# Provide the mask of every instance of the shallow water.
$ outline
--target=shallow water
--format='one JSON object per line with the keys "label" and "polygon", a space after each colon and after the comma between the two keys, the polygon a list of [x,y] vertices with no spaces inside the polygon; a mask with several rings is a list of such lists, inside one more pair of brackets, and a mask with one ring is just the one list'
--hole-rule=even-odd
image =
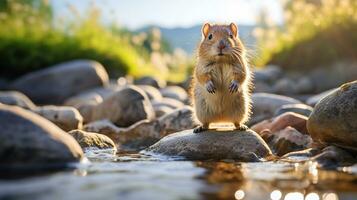
{"label": "shallow water", "polygon": [[123,152],[113,155],[108,152],[87,151],[86,155],[91,162],[80,164],[76,170],[60,172],[32,177],[7,180],[0,180],[0,199],[137,199],[248,199],[257,200],[268,199],[277,200],[281,199],[290,200],[348,200],[357,199],[357,167],[342,168],[335,171],[318,170],[314,162],[283,162],[239,163],[229,161],[215,162],[211,161],[199,162],[182,161],[163,157],[148,156],[136,153],[127,153]]}

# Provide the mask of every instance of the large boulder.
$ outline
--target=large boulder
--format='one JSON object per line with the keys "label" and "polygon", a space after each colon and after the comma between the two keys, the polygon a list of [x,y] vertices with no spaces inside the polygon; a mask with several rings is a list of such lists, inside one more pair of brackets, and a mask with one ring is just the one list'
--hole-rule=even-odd
{"label": "large boulder", "polygon": [[322,143],[326,143],[335,145],[352,150],[357,151],[357,125],[356,121],[357,117],[357,81],[347,83],[338,88],[336,91],[332,92],[318,102],[310,116],[307,122],[308,131],[313,139],[317,142]]}
{"label": "large boulder", "polygon": [[252,94],[252,115],[250,120],[249,123],[251,125],[266,119],[273,117],[277,109],[284,105],[291,104],[295,104],[302,103],[298,100],[285,96],[266,93],[256,93]]}
{"label": "large boulder", "polygon": [[158,142],[146,149],[143,153],[158,154],[188,159],[189,160],[204,160],[211,159],[215,160],[232,159],[239,161],[244,161],[251,162],[258,161],[271,155],[271,152],[268,146],[260,136],[253,131],[249,130],[245,131],[227,131],[223,132],[219,131],[211,130],[199,133],[193,133],[192,129],[168,135]]}
{"label": "large boulder", "polygon": [[108,83],[108,75],[103,66],[98,62],[87,60],[78,60],[59,64],[45,69],[30,73],[21,77],[11,84],[10,88],[23,92],[25,94],[36,103],[41,104],[60,104],[64,102],[64,100],[84,90],[104,85]]}
{"label": "large boulder", "polygon": [[49,121],[39,116],[34,113],[15,106],[0,105],[0,169],[5,170],[41,170],[67,167],[67,163],[80,161],[83,157],[83,153],[80,146],[78,144],[72,137]]}
{"label": "large boulder", "polygon": [[14,105],[27,109],[31,110],[35,108],[36,106],[27,96],[17,91],[0,91],[0,103],[6,104],[9,105]]}
{"label": "large boulder", "polygon": [[104,119],[108,119],[120,127],[127,127],[139,121],[144,119],[153,120],[155,117],[155,113],[150,101],[146,94],[139,88],[135,86],[128,86],[116,92],[107,98],[103,100],[103,102],[94,107],[91,114],[91,121],[101,120]]}
{"label": "large boulder", "polygon": [[108,137],[102,134],[95,133],[91,132],[87,132],[80,130],[73,130],[67,133],[74,137],[79,144],[83,149],[91,148],[106,149],[112,149],[116,150],[116,147],[113,141]]}
{"label": "large boulder", "polygon": [[83,123],[83,118],[77,109],[67,106],[44,106],[42,107],[38,107],[34,109],[34,112],[49,120],[65,131],[68,131],[76,129],[82,129]]}

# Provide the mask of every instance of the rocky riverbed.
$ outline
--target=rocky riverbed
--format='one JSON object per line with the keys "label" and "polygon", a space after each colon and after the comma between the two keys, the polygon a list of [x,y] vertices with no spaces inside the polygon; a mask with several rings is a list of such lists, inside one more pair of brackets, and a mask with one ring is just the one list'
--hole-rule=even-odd
{"label": "rocky riverbed", "polygon": [[256,72],[256,88],[252,96],[253,115],[248,124],[250,129],[246,131],[236,131],[228,124],[218,124],[211,130],[196,134],[191,131],[196,125],[191,118],[192,114],[188,93],[184,85],[166,83],[147,76],[132,83],[127,78],[110,79],[103,66],[96,61],[76,60],[28,74],[6,85],[6,90],[0,91],[0,199],[46,199],[50,198],[73,199],[117,198],[130,199],[284,199],[357,199],[357,155],[357,81],[348,82],[320,94],[303,93],[317,88],[308,81],[300,80],[293,92],[285,88],[283,71],[276,67],[270,67]]}

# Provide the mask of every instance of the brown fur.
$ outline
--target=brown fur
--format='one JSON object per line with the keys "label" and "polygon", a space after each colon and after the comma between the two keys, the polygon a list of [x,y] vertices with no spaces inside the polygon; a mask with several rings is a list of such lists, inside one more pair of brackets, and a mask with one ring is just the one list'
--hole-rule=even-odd
{"label": "brown fur", "polygon": [[[198,49],[198,56],[197,63],[195,68],[191,85],[191,91],[192,101],[195,112],[196,119],[202,123],[203,127],[208,128],[210,123],[225,122],[231,122],[235,124],[236,128],[242,127],[249,118],[251,106],[251,99],[249,90],[251,82],[251,75],[246,56],[246,50],[237,35],[237,28],[234,24],[228,25],[213,25],[205,24],[202,29],[203,37]],[[238,91],[231,93],[229,89],[232,80],[238,82]],[[218,47],[221,39],[227,47],[223,50],[224,55],[219,56],[220,51]],[[211,80],[215,88],[214,94],[207,91],[207,85]],[[209,34],[212,34],[212,38],[208,40]]]}

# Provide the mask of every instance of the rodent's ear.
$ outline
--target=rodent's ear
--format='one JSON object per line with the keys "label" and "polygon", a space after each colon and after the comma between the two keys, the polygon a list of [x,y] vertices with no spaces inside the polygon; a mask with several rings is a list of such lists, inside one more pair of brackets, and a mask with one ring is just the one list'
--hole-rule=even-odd
{"label": "rodent's ear", "polygon": [[231,23],[229,26],[231,30],[233,35],[235,36],[233,37],[237,37],[238,32],[238,28],[236,24],[235,23]]}
{"label": "rodent's ear", "polygon": [[202,34],[205,36],[203,37],[207,37],[209,30],[211,26],[209,23],[205,23],[202,27]]}

